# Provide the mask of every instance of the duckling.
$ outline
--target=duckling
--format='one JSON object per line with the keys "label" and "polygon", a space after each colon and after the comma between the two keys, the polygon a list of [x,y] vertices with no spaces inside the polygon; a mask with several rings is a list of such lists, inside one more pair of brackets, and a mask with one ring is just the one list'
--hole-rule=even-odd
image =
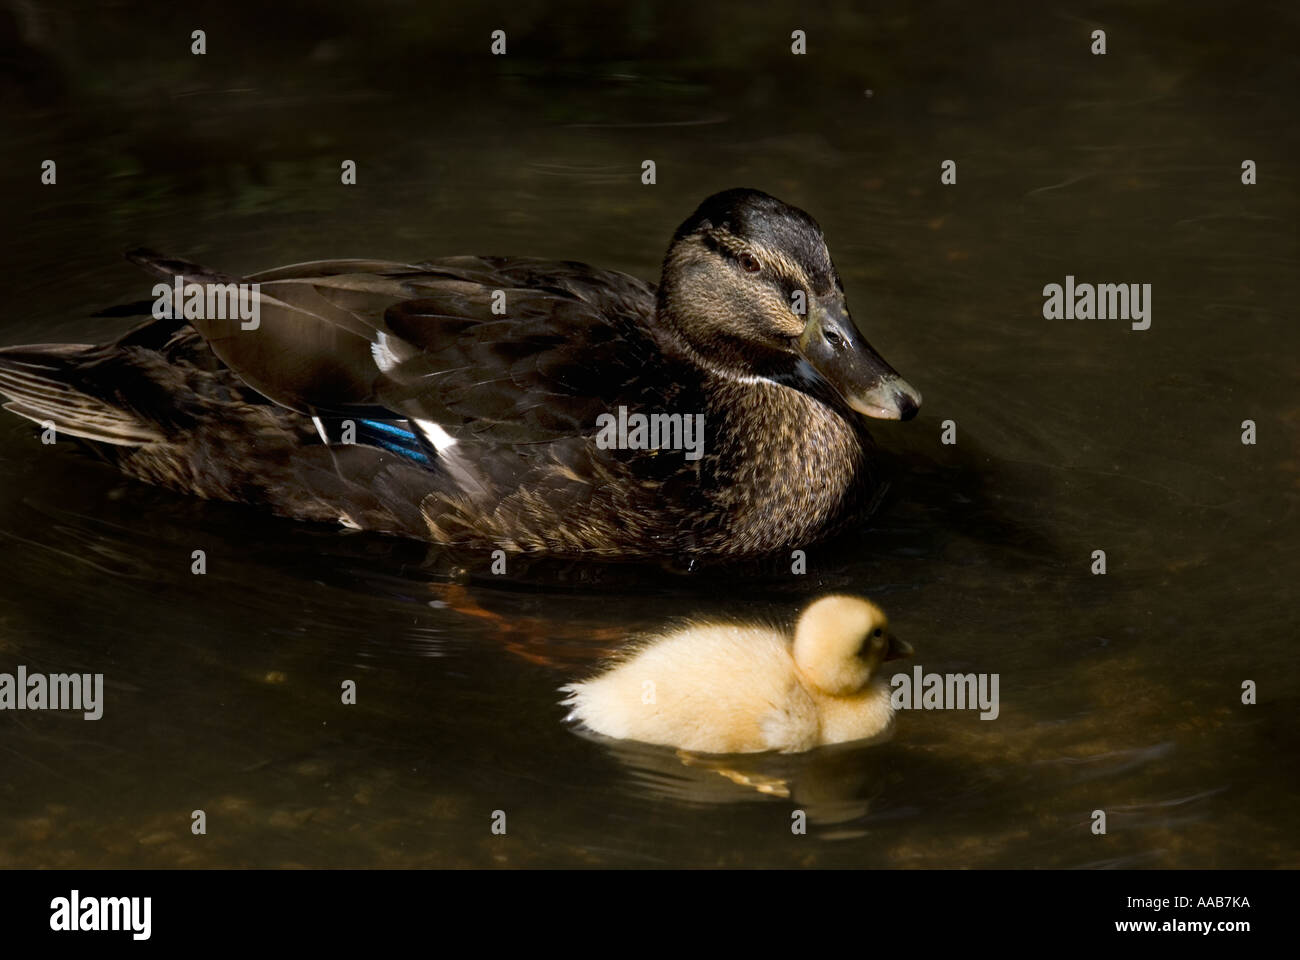
{"label": "duckling", "polygon": [[221,290],[244,283],[255,321],[222,309],[217,317],[152,301],[108,312],[160,314],[108,345],[43,344],[0,349],[0,389],[14,413],[91,442],[129,476],[202,497],[254,504],[284,516],[459,545],[578,558],[667,560],[680,565],[755,558],[827,538],[878,501],[883,485],[861,417],[909,420],[922,399],[870,346],[853,321],[821,229],[809,214],[758,190],[732,189],[707,198],[672,236],[658,285],[580,263],[517,257],[451,257],[413,263],[327,259],[237,277],[141,249],[127,256],[169,287]]}
{"label": "duckling", "polygon": [[637,740],[702,753],[801,752],[820,746],[869,738],[889,730],[893,719],[889,686],[879,672],[884,661],[911,654],[912,649],[889,632],[886,616],[873,602],[853,596],[829,595],[812,602],[799,617],[792,636],[764,626],[721,622],[696,623],[638,644],[626,658],[601,675],[560,688],[571,711],[567,718],[608,737]]}

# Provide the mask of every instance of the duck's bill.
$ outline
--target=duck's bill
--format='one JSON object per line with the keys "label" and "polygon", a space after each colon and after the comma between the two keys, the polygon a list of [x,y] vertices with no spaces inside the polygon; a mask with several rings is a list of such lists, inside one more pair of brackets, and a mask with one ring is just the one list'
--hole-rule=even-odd
{"label": "duck's bill", "polygon": [[837,391],[854,411],[873,419],[909,420],[917,414],[922,401],[921,394],[901,377],[864,339],[841,303],[824,304],[815,301],[804,331],[799,340],[799,350],[813,369]]}
{"label": "duck's bill", "polygon": [[888,646],[883,660],[893,660],[912,656],[915,653],[913,647],[905,641],[904,642],[891,634],[888,637]]}
{"label": "duck's bill", "polygon": [[882,378],[871,388],[859,393],[844,392],[845,400],[853,410],[868,417],[891,420],[909,420],[917,415],[921,402],[921,394],[896,373]]}

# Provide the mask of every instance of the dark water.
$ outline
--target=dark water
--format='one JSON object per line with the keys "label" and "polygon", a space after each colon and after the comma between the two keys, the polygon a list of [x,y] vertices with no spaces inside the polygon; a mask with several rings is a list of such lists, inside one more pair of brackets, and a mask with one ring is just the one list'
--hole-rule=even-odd
{"label": "dark water", "polygon": [[[123,326],[90,313],[149,293],[120,251],[145,243],[234,272],[320,257],[511,253],[583,259],[653,278],[672,230],[707,193],[736,184],[763,188],[807,209],[822,222],[860,327],[926,398],[920,419],[874,431],[899,471],[888,503],[860,532],[812,553],[806,577],[770,568],[690,577],[647,568],[528,564],[494,579],[482,558],[268,518],[246,508],[192,501],[124,480],[68,443],[44,448],[26,420],[0,418],[0,670],[104,672],[107,704],[97,723],[60,713],[0,713],[0,866],[851,865],[886,866],[1297,866],[1295,584],[1300,573],[1297,348],[1296,19],[1292,8],[1081,4],[990,13],[965,4],[888,4],[847,14],[631,4],[619,12],[515,2],[493,9],[329,3],[307,15],[238,2],[185,13],[81,3],[10,7],[6,22],[2,342],[107,340]],[[953,711],[903,713],[892,742],[795,756],[708,760],[582,737],[563,725],[556,689],[629,634],[693,613],[790,614],[808,597],[834,588],[877,598],[928,671],[999,673],[1000,718]],[[1042,287],[1070,274],[1085,282],[1152,283],[1152,328],[1135,333],[1124,320],[1044,320]],[[509,56],[487,57],[488,33],[507,29]],[[792,28],[808,30],[808,56],[789,55]],[[41,160],[58,161],[58,186],[38,185]],[[188,54],[194,28],[208,29],[208,55]],[[358,185],[338,185],[341,160],[357,161]],[[1108,55],[1089,55],[1090,31],[1107,30]],[[942,160],[958,161],[958,185],[939,185]],[[208,552],[208,575],[190,575],[192,550]],[[208,835],[190,836],[193,809],[207,811]],[[338,703],[343,680],[358,683],[357,706]],[[1259,185],[1240,184],[1242,160],[1257,162]],[[792,810],[808,812],[808,835],[791,835]],[[656,186],[638,182],[643,159],[658,163]],[[1090,833],[1094,809],[1108,812],[1108,835]],[[1107,551],[1107,575],[1089,573],[1095,549]],[[957,444],[940,444],[942,421],[956,421]],[[1240,703],[1244,680],[1258,683],[1258,704]],[[1258,444],[1240,443],[1244,419],[1257,423]],[[507,836],[490,833],[494,810],[506,812]]]}

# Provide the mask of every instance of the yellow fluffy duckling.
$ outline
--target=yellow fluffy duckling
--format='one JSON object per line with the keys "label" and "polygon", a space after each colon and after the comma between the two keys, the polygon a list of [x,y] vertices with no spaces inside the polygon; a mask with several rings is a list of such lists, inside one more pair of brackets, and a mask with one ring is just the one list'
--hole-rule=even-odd
{"label": "yellow fluffy duckling", "polygon": [[893,721],[888,682],[878,674],[883,661],[911,654],[911,647],[890,635],[884,613],[872,602],[852,596],[830,595],[814,601],[800,616],[792,637],[769,627],[720,622],[697,623],[646,641],[605,673],[561,688],[571,709],[568,717],[601,734],[704,753],[799,752],[818,746],[869,738],[888,729]]}

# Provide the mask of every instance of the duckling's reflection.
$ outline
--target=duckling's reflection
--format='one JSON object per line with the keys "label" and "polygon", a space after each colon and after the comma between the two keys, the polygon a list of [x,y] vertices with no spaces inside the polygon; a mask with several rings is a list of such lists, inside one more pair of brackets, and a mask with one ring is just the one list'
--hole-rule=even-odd
{"label": "duckling's reflection", "polygon": [[764,753],[760,754],[709,755],[630,741],[616,741],[582,730],[579,735],[602,743],[609,754],[628,770],[630,782],[651,797],[702,806],[785,800],[806,813],[810,824],[841,825],[867,818],[873,802],[883,794],[887,778],[888,760],[877,747],[892,737],[890,733],[850,744],[819,748],[803,754]]}

